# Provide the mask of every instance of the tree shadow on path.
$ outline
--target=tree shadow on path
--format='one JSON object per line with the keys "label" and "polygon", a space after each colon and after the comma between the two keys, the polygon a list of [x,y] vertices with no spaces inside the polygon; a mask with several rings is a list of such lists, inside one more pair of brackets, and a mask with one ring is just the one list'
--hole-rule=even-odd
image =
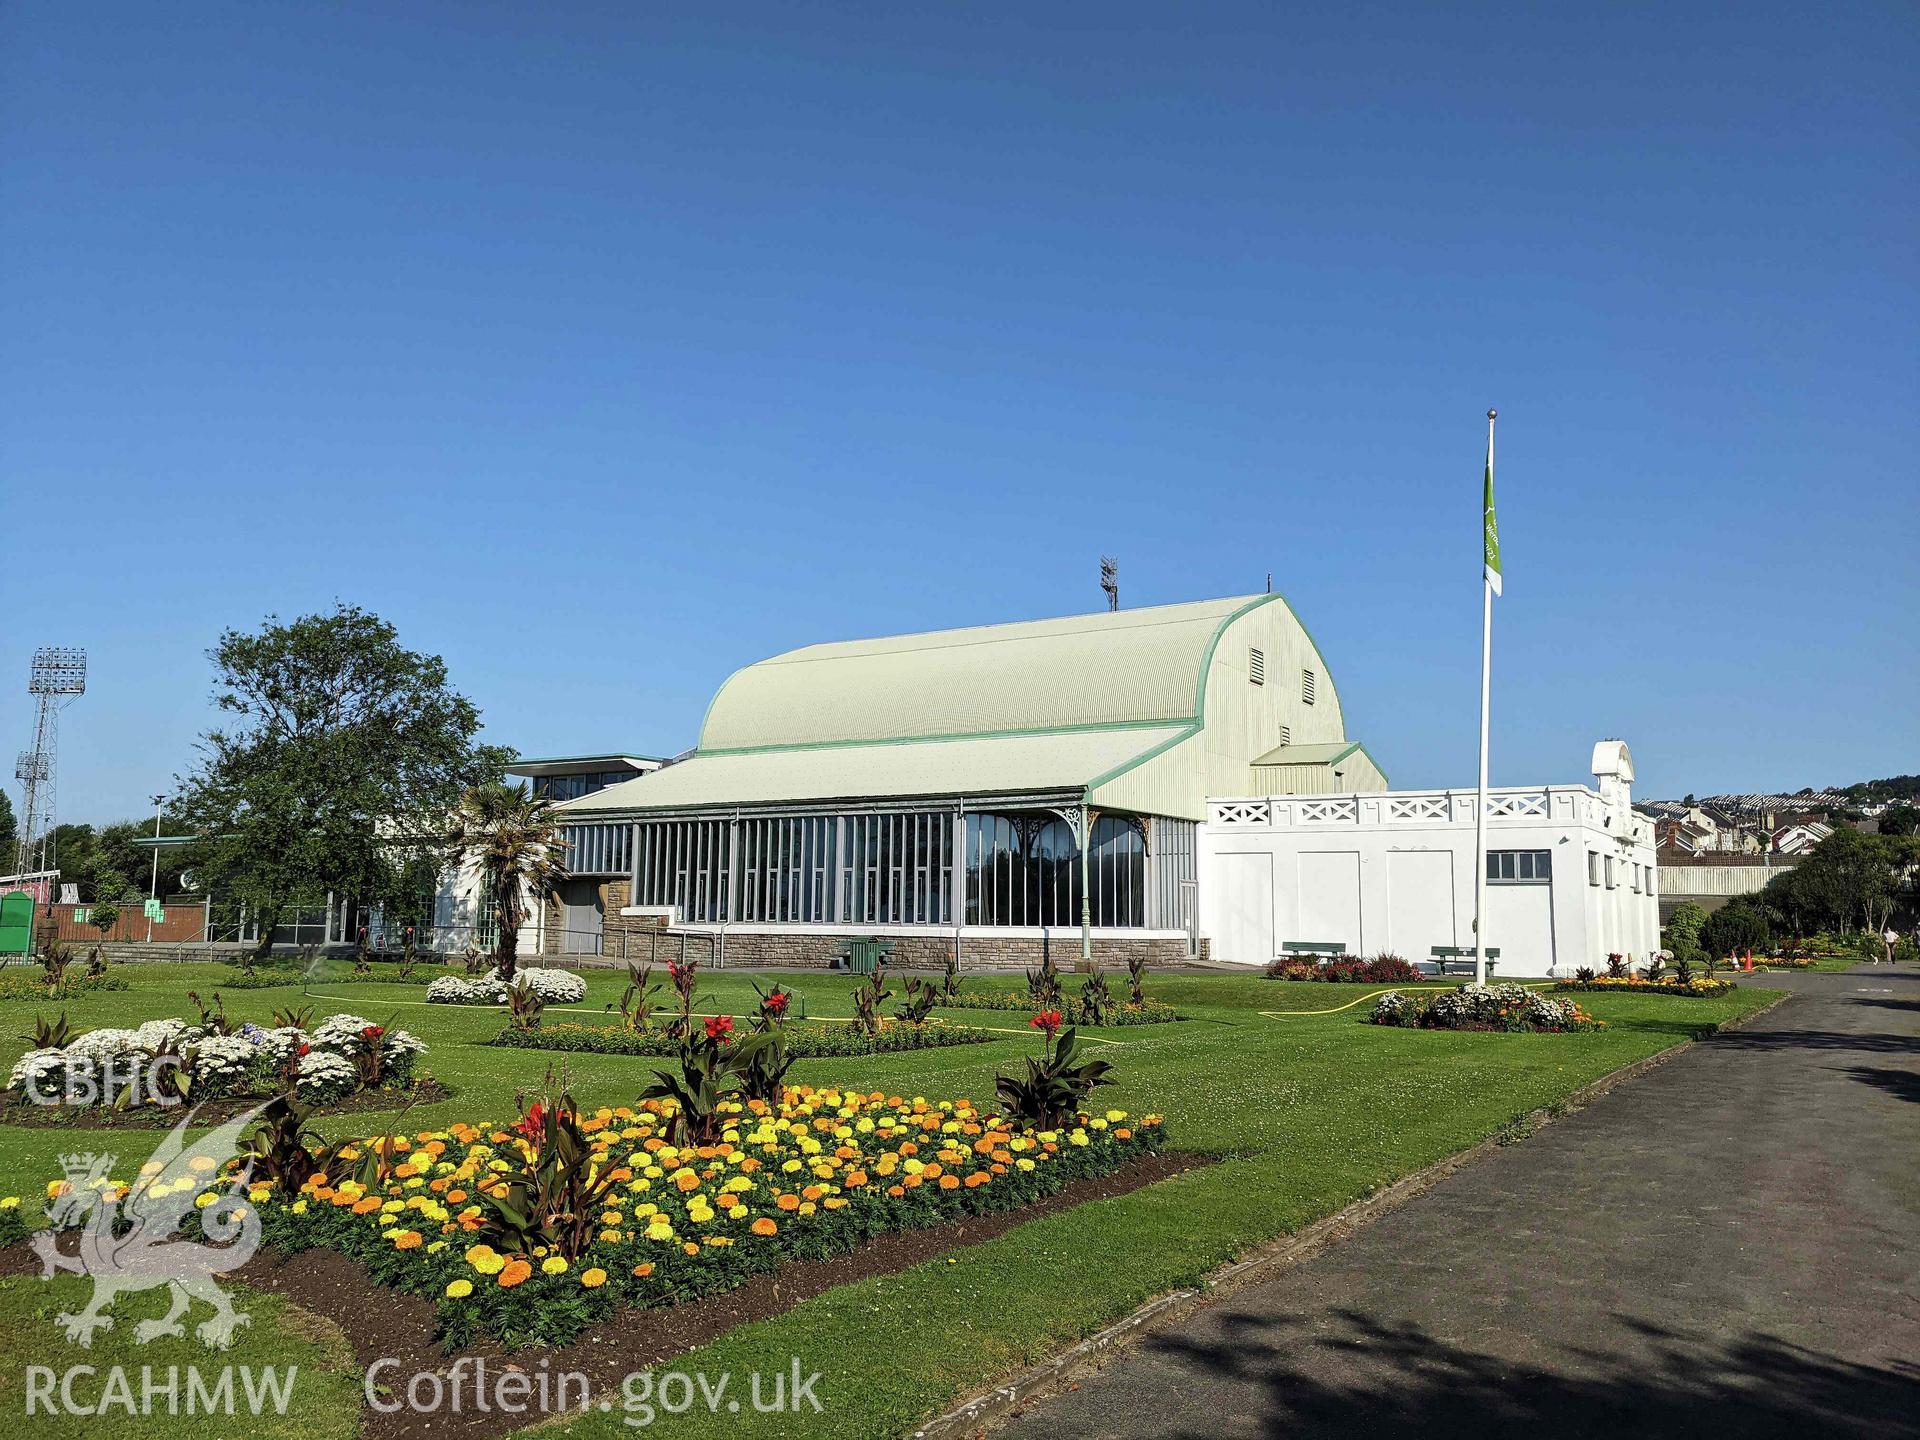
{"label": "tree shadow on path", "polygon": [[1920,1436],[1920,1369],[1905,1360],[1890,1369],[1813,1351],[1757,1331],[1738,1338],[1692,1335],[1621,1315],[1614,1320],[1639,1339],[1631,1357],[1583,1347],[1559,1346],[1553,1368],[1465,1349],[1411,1324],[1382,1324],[1349,1310],[1336,1310],[1307,1334],[1300,1318],[1267,1322],[1246,1314],[1224,1315],[1201,1336],[1171,1337],[1153,1342],[1150,1350],[1192,1369],[1199,1396],[1215,1376],[1260,1389],[1261,1403],[1246,1406],[1241,1395],[1225,1393],[1214,1424],[1136,1432],[1216,1438],[1224,1434],[1367,1440],[1411,1434],[1464,1440],[1646,1437],[1721,1436],[1733,1440],[1773,1437],[1871,1436],[1881,1440]]}

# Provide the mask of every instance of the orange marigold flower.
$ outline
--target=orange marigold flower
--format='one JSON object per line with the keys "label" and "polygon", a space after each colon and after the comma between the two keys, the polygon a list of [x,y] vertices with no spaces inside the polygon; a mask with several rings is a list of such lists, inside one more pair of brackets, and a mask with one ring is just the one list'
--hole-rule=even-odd
{"label": "orange marigold flower", "polygon": [[939,1187],[943,1190],[951,1190],[959,1188],[961,1183],[958,1178],[950,1174],[944,1174],[939,1177]]}
{"label": "orange marigold flower", "polygon": [[691,1256],[697,1255],[700,1249],[699,1245],[693,1242],[684,1242],[682,1246],[683,1251],[686,1255]]}
{"label": "orange marigold flower", "polygon": [[423,1237],[418,1231],[408,1230],[400,1233],[394,1237],[394,1244],[397,1249],[404,1250],[409,1250],[420,1247],[423,1242]]}
{"label": "orange marigold flower", "polygon": [[894,1198],[899,1198],[904,1195],[904,1189],[900,1184],[896,1184],[889,1187],[885,1193]]}
{"label": "orange marigold flower", "polygon": [[513,1259],[502,1269],[497,1278],[497,1284],[502,1288],[512,1288],[524,1282],[532,1273],[531,1265],[523,1259]]}
{"label": "orange marigold flower", "polygon": [[862,1169],[855,1169],[847,1172],[843,1178],[847,1188],[855,1188],[866,1185],[869,1178],[867,1172]]}
{"label": "orange marigold flower", "polygon": [[632,1274],[637,1278],[646,1278],[653,1273],[654,1267],[653,1263],[642,1263],[634,1267]]}
{"label": "orange marigold flower", "polygon": [[776,1203],[779,1208],[786,1211],[796,1210],[800,1203],[799,1197],[790,1193],[776,1196]]}
{"label": "orange marigold flower", "polygon": [[751,1227],[752,1233],[762,1236],[770,1236],[776,1234],[778,1227],[776,1221],[769,1217],[760,1217],[753,1222]]}

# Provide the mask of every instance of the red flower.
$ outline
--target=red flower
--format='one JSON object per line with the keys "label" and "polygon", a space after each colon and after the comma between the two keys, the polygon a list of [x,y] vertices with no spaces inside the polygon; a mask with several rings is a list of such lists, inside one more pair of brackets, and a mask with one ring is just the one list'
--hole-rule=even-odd
{"label": "red flower", "polygon": [[1051,1039],[1062,1026],[1063,1019],[1061,1012],[1055,1008],[1037,1013],[1030,1021],[1030,1027],[1041,1030]]}
{"label": "red flower", "polygon": [[733,1019],[729,1016],[721,1015],[709,1017],[705,1020],[705,1029],[708,1039],[717,1044],[729,1037],[733,1028]]}
{"label": "red flower", "polygon": [[543,1134],[546,1111],[543,1103],[536,1101],[529,1109],[520,1123],[513,1128],[530,1142],[536,1140]]}
{"label": "red flower", "polygon": [[775,1016],[783,1015],[788,1006],[789,996],[785,991],[775,991],[766,996],[763,1001],[763,1009],[768,1013]]}
{"label": "red flower", "polygon": [[362,1037],[370,1041],[379,1040],[384,1034],[384,1027],[377,1025],[370,1025],[363,1028],[361,1032]]}
{"label": "red flower", "polygon": [[297,1047],[296,1054],[297,1057],[303,1057],[310,1053],[312,1047],[308,1044],[303,1042]]}

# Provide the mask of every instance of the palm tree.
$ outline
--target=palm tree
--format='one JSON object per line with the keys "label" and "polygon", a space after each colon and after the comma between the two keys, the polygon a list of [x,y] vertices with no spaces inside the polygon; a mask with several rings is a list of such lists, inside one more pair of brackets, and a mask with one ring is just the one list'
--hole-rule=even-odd
{"label": "palm tree", "polygon": [[502,980],[511,981],[516,971],[518,934],[531,904],[542,902],[567,872],[562,855],[561,821],[551,800],[531,794],[526,785],[491,782],[467,789],[453,813],[446,849],[452,862],[478,871],[484,893],[493,896],[497,926],[495,965]]}

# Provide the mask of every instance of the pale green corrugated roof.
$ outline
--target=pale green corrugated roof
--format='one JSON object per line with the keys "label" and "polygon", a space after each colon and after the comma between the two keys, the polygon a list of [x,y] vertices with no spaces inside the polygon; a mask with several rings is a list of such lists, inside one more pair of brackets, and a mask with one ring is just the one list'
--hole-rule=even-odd
{"label": "pale green corrugated roof", "polygon": [[569,817],[591,818],[592,813],[870,798],[956,795],[981,792],[1078,791],[1091,780],[1191,731],[1187,725],[1061,731],[1053,733],[916,742],[888,741],[701,755],[559,806]]}
{"label": "pale green corrugated roof", "polygon": [[703,757],[730,751],[881,740],[977,737],[1149,723],[1195,722],[1201,682],[1215,638],[1233,615],[1280,597],[1260,595],[804,647],[739,670],[724,684],[709,708],[697,750]]}
{"label": "pale green corrugated roof", "polygon": [[1251,763],[1259,765],[1321,765],[1334,763],[1361,748],[1359,742],[1344,741],[1281,745],[1261,756]]}

